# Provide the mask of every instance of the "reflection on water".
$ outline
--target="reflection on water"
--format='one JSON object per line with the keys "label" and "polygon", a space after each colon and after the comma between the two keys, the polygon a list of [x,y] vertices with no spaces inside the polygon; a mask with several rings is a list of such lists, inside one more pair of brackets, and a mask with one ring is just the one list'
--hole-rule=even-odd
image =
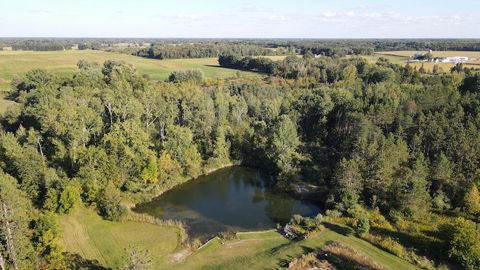
{"label": "reflection on water", "polygon": [[296,199],[286,194],[273,190],[271,179],[254,169],[242,167],[234,167],[223,169],[175,188],[152,201],[138,206],[135,211],[152,215],[162,219],[183,220],[187,225],[189,234],[195,237],[207,237],[224,231],[239,231],[274,228],[277,223],[287,223],[293,214],[314,215],[320,211],[319,206],[313,203]]}

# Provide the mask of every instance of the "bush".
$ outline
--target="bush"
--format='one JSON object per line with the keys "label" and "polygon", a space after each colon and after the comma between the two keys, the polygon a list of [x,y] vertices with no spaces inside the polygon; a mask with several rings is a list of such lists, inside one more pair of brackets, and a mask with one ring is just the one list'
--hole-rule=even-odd
{"label": "bush", "polygon": [[77,205],[81,202],[81,191],[79,187],[75,185],[70,185],[66,187],[65,187],[61,194],[60,193],[59,206],[59,212],[67,214],[71,212],[75,207]]}
{"label": "bush", "polygon": [[191,70],[187,70],[173,71],[169,76],[168,81],[171,82],[177,83],[186,82],[191,82],[200,83],[204,81],[204,76],[201,70],[197,69],[193,69]]}
{"label": "bush", "polygon": [[100,214],[105,218],[114,221],[118,221],[122,219],[126,216],[127,212],[127,208],[121,204],[121,194],[119,190],[115,187],[112,181],[109,181],[107,185],[102,192],[99,200],[98,207],[99,205]]}
{"label": "bush", "polygon": [[307,238],[310,232],[324,229],[322,222],[324,217],[320,214],[313,218],[307,217],[303,217],[299,215],[294,215],[288,224],[284,228],[284,233],[287,238],[298,239],[303,239]]}
{"label": "bush", "polygon": [[362,216],[355,221],[355,229],[358,235],[363,235],[369,232],[370,228],[370,221],[366,216]]}
{"label": "bush", "polygon": [[325,214],[326,214],[327,217],[332,218],[338,218],[342,216],[342,213],[340,211],[336,210],[326,210]]}
{"label": "bush", "polygon": [[462,218],[458,218],[450,224],[443,225],[441,228],[442,233],[449,247],[449,256],[458,262],[467,269],[480,269],[480,233],[477,229],[475,223],[469,220]]}

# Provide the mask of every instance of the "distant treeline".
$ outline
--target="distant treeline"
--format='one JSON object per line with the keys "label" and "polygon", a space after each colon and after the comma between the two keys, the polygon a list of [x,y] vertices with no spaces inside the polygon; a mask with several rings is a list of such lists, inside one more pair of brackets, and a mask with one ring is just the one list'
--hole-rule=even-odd
{"label": "distant treeline", "polygon": [[196,44],[192,43],[180,44],[153,44],[148,48],[141,49],[134,53],[135,55],[143,57],[158,59],[169,59],[192,58],[198,58],[217,57],[222,54],[228,53],[229,54],[238,54],[244,56],[255,56],[278,55],[283,55],[288,51],[284,48],[275,48],[277,49],[263,47],[255,44],[241,43],[226,43],[224,42],[220,43],[217,42],[213,43],[202,43]]}
{"label": "distant treeline", "polygon": [[262,57],[255,58],[251,57],[247,57],[241,58],[240,56],[229,54],[223,54],[219,56],[219,64],[223,67],[244,70],[252,71],[256,71],[272,75],[275,70],[275,62],[270,59]]}
{"label": "distant treeline", "polygon": [[70,49],[76,45],[80,50],[87,49],[113,51],[136,55],[149,58],[158,59],[187,58],[217,57],[223,54],[236,54],[242,56],[257,56],[291,54],[309,54],[333,57],[342,57],[348,55],[370,55],[377,51],[412,50],[426,50],[443,51],[447,50],[458,51],[464,50],[469,51],[480,51],[480,40],[476,39],[161,39],[95,38],[70,38],[66,39],[60,38],[5,38],[0,40],[0,50],[6,47],[15,50],[27,50],[46,51]]}
{"label": "distant treeline", "polygon": [[68,42],[59,40],[12,40],[10,41],[0,40],[0,50],[6,47],[12,50],[20,50],[43,51],[55,51],[67,49],[70,49],[72,45],[68,44]]}

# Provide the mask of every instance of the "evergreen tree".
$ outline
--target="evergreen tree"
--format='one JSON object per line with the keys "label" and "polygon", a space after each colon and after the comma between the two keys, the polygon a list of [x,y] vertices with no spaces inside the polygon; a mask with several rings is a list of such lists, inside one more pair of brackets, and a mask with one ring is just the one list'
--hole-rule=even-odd
{"label": "evergreen tree", "polygon": [[334,177],[334,181],[333,185],[335,188],[335,195],[337,198],[338,203],[337,207],[344,211],[348,210],[351,207],[359,202],[360,196],[363,186],[363,181],[358,164],[354,159],[350,160],[342,159],[339,164]]}

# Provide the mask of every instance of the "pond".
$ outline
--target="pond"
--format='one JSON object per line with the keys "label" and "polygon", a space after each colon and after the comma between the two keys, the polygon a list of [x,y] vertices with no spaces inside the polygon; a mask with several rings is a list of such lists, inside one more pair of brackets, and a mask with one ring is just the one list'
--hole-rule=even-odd
{"label": "pond", "polygon": [[320,206],[315,203],[298,199],[274,189],[272,179],[255,169],[243,167],[230,167],[185,183],[163,194],[159,197],[149,202],[137,206],[134,210],[141,213],[146,213],[161,219],[181,220],[186,224],[189,235],[193,237],[208,238],[221,232],[234,231],[249,231],[275,228],[277,223],[286,224],[294,213],[306,216],[313,216],[321,211]]}

